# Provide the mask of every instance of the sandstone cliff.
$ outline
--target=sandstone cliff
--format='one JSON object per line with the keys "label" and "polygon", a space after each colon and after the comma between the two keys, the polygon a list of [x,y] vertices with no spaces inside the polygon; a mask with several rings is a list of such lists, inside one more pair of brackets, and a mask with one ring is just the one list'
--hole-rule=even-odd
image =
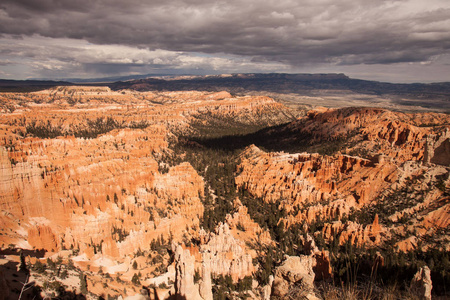
{"label": "sandstone cliff", "polygon": [[[346,148],[331,155],[322,155],[311,153],[266,152],[253,145],[246,148],[239,156],[240,163],[237,169],[236,183],[239,188],[250,192],[253,197],[260,198],[269,203],[278,203],[278,207],[288,212],[284,219],[286,227],[305,222],[314,225],[325,221],[322,231],[323,237],[327,240],[338,237],[340,245],[348,241],[356,245],[378,245],[392,236],[383,228],[385,222],[396,222],[394,230],[408,238],[404,228],[397,222],[402,218],[411,220],[407,230],[412,231],[417,226],[429,229],[418,232],[430,236],[433,228],[427,220],[434,219],[439,228],[446,228],[440,220],[448,219],[435,216],[446,214],[446,200],[448,180],[447,159],[448,128],[444,127],[432,126],[427,122],[448,123],[448,116],[436,114],[412,115],[397,113],[379,109],[348,108],[346,109],[322,109],[310,111],[307,117],[278,128],[266,132],[268,138],[274,137],[278,133],[285,138],[289,135],[295,140],[295,136],[309,136],[318,141],[346,138]],[[375,207],[385,207],[381,224],[375,212]],[[400,243],[396,245],[402,250],[412,248]],[[398,194],[404,194],[408,197],[402,201]]]}
{"label": "sandstone cliff", "polygon": [[202,239],[206,242],[200,246],[200,251],[202,256],[202,260],[208,262],[211,266],[210,270],[213,276],[224,275],[230,275],[235,282],[247,276],[251,276],[255,269],[252,263],[252,257],[242,241],[235,238],[231,233],[228,224],[226,223],[218,226],[215,233],[211,233]]}

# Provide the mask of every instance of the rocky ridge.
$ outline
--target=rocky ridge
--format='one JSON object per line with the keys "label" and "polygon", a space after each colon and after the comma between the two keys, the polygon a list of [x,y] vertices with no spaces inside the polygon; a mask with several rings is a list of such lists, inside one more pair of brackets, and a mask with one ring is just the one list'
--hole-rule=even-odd
{"label": "rocky ridge", "polygon": [[[240,163],[235,180],[238,187],[269,203],[276,203],[287,212],[284,222],[288,228],[297,223],[313,224],[319,221],[325,221],[322,233],[326,241],[337,235],[341,245],[349,240],[356,245],[379,244],[381,240],[391,239],[392,229],[386,232],[385,222],[379,223],[378,215],[373,214],[371,220],[366,220],[366,226],[347,219],[354,216],[356,211],[373,208],[400,191],[405,184],[411,184],[411,180],[421,183],[411,195],[407,209],[392,211],[392,215],[383,217],[389,223],[419,213],[408,228],[425,228],[418,230],[430,237],[432,231],[442,227],[440,221],[430,226],[424,221],[438,214],[440,220],[448,220],[450,216],[443,215],[447,205],[436,205],[436,203],[445,203],[448,197],[443,186],[449,186],[447,158],[450,154],[447,144],[449,140],[449,130],[445,127],[424,127],[422,122],[430,120],[430,116],[418,117],[414,123],[410,121],[414,116],[373,109],[345,109],[339,110],[319,109],[309,112],[307,119],[300,119],[280,128],[275,128],[269,135],[276,135],[277,131],[290,131],[295,138],[295,132],[307,133],[317,140],[332,140],[344,136],[350,136],[343,151],[332,155],[322,155],[311,153],[292,154],[283,152],[266,152],[253,145],[246,148],[240,155]],[[444,115],[437,115],[432,118],[446,124],[449,118]],[[409,247],[406,242],[396,244],[402,249]],[[364,148],[364,158],[353,154],[363,153]],[[396,230],[403,231],[403,226],[399,226]],[[436,184],[443,184],[440,189]]]}

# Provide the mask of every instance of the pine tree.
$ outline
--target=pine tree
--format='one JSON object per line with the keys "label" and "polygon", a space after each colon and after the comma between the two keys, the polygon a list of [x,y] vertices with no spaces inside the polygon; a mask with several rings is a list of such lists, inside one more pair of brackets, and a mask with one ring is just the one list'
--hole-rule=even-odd
{"label": "pine tree", "polygon": [[83,295],[86,295],[88,293],[86,277],[83,273],[80,273],[80,290]]}
{"label": "pine tree", "polygon": [[28,274],[29,272],[29,271],[26,264],[25,259],[25,257],[22,250],[20,252],[20,271],[24,272]]}
{"label": "pine tree", "polygon": [[132,278],[132,280],[131,280],[133,284],[138,285],[140,285],[140,280],[138,274],[135,273]]}

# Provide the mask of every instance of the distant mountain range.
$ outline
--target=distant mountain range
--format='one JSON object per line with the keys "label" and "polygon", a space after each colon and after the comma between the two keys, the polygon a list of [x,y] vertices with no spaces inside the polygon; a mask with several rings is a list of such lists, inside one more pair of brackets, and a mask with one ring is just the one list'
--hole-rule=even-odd
{"label": "distant mountain range", "polygon": [[279,93],[292,93],[307,92],[313,90],[344,90],[367,94],[381,95],[386,94],[396,94],[415,95],[418,97],[450,97],[450,82],[423,84],[425,83],[404,84],[400,84],[354,79],[350,78],[344,74],[291,74],[279,73],[259,74],[250,74],[215,75],[205,76],[181,76],[168,79],[151,78],[132,80],[124,82],[115,82],[107,85],[114,89],[121,89],[128,88],[142,91],[147,90],[196,90],[219,91],[224,90],[237,93],[244,93],[248,91],[263,91]]}
{"label": "distant mountain range", "polygon": [[0,92],[29,92],[41,90],[56,86],[61,86],[72,85],[74,84],[69,82],[63,81],[39,80],[8,80],[0,79]]}
{"label": "distant mountain range", "polygon": [[425,109],[450,111],[450,82],[432,83],[426,83],[400,84],[354,79],[342,74],[321,74],[252,73],[248,74],[210,75],[203,76],[146,75],[119,77],[87,80],[83,82],[24,80],[26,81],[0,80],[0,91],[29,91],[49,88],[53,86],[66,85],[98,85],[107,86],[114,90],[127,89],[132,89],[140,91],[181,91],[192,90],[215,91],[227,91],[235,95],[256,94],[265,94],[283,99],[286,95],[320,97],[334,95],[369,95],[373,97],[378,97],[375,102],[381,99],[389,99],[394,103],[412,107],[419,105]]}

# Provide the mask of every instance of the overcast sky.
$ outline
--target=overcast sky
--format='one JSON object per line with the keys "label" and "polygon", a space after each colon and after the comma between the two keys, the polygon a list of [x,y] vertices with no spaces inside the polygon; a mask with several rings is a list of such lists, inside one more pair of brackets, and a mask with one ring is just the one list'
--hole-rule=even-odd
{"label": "overcast sky", "polygon": [[450,0],[222,0],[0,0],[0,78],[24,79],[29,78],[86,78],[150,73],[211,74],[248,72],[345,73],[351,77],[396,82],[423,82],[450,81]]}

